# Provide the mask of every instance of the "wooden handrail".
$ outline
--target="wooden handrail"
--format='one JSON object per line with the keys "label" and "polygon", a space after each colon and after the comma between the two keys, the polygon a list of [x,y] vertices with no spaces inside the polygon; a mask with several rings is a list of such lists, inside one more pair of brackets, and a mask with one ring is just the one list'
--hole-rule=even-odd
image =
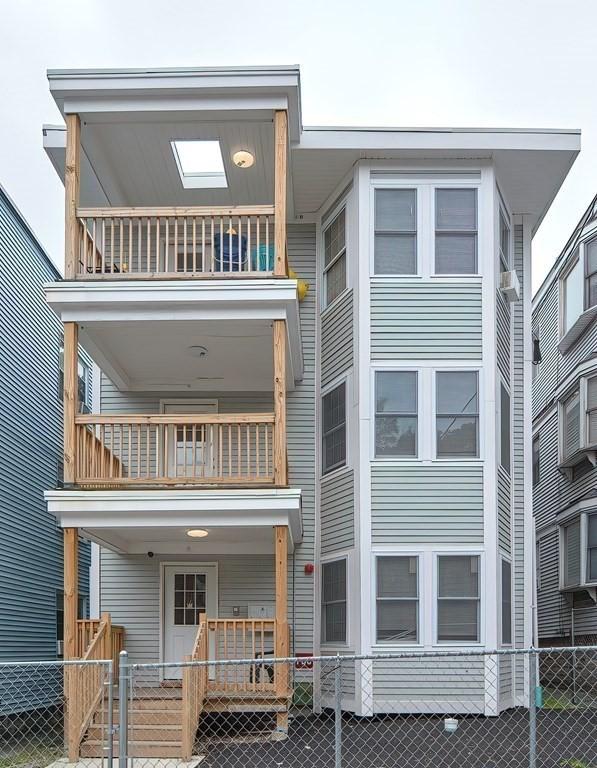
{"label": "wooden handrail", "polygon": [[[200,717],[207,692],[208,667],[204,665],[198,666],[183,666],[182,691],[183,706],[182,719],[182,759],[187,762],[191,759]],[[197,633],[192,653],[184,659],[188,662],[208,660],[208,635],[206,618],[205,614],[201,614]]]}
{"label": "wooden handrail", "polygon": [[251,413],[249,414],[194,414],[190,415],[176,414],[128,414],[124,415],[88,414],[78,414],[75,418],[75,424],[86,425],[115,424],[119,425],[130,424],[169,425],[173,424],[177,425],[208,424],[245,424],[274,423],[274,413]]}
{"label": "wooden handrail", "polygon": [[214,649],[217,658],[226,660],[245,659],[264,659],[264,664],[246,665],[215,665],[213,679],[209,680],[209,688],[215,691],[241,693],[275,691],[275,670],[265,661],[266,657],[275,653],[278,627],[275,619],[248,619],[208,619],[207,624],[211,645]]}
{"label": "wooden handrail", "polygon": [[274,215],[274,205],[255,205],[253,206],[218,206],[214,207],[204,206],[178,207],[117,207],[77,208],[77,217],[82,218],[123,218],[154,217],[183,217],[200,216],[205,217],[230,216],[234,217],[243,216],[267,216]]}

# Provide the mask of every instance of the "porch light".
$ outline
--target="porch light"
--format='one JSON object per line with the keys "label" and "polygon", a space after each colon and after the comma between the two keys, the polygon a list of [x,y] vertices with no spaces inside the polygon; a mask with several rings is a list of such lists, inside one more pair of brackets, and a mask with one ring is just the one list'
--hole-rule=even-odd
{"label": "porch light", "polygon": [[187,531],[187,536],[194,538],[203,538],[207,536],[208,536],[208,531],[204,529],[191,529]]}
{"label": "porch light", "polygon": [[255,160],[254,155],[250,152],[246,150],[239,150],[232,155],[232,159],[235,165],[240,168],[249,168],[253,165]]}

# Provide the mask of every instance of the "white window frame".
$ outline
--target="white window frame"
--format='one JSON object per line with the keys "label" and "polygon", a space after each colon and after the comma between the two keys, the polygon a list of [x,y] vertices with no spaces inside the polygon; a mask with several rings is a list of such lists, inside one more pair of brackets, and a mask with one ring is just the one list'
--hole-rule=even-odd
{"label": "white window frame", "polygon": [[[482,203],[486,191],[480,172],[474,170],[436,174],[424,172],[396,172],[383,177],[374,175],[370,176],[369,221],[369,272],[372,279],[383,281],[415,282],[423,279],[433,281],[459,282],[464,281],[479,282],[484,270],[485,254]],[[415,189],[417,196],[417,271],[413,274],[376,274],[375,269],[374,255],[375,233],[375,189]],[[435,273],[435,189],[473,188],[477,190],[477,271],[473,273]]]}
{"label": "white window frame", "polygon": [[[500,571],[499,578],[499,621],[498,625],[499,643],[501,647],[508,648],[513,647],[515,626],[514,619],[514,574],[513,563],[511,558],[501,554],[499,558]],[[502,571],[503,563],[507,563],[510,567],[510,642],[504,642],[503,637],[504,630],[503,619],[503,586]]]}
{"label": "white window frame", "polygon": [[[580,241],[574,244],[568,259],[559,276],[558,281],[559,305],[559,338],[562,339],[569,333],[571,329],[585,313],[591,310],[595,311],[596,305],[592,307],[588,307],[587,252],[587,245],[597,238],[597,226],[592,226],[590,230],[586,231]],[[582,277],[582,292],[581,303],[582,309],[579,315],[570,328],[565,329],[565,282],[570,273],[580,261]]]}
{"label": "white window frame", "polygon": [[[432,383],[432,407],[433,435],[432,433],[433,457],[434,461],[441,462],[477,462],[482,461],[484,455],[482,442],[483,426],[482,422],[483,414],[482,401],[483,384],[481,376],[482,369],[475,366],[465,366],[461,367],[447,366],[439,366],[433,368]],[[478,403],[477,426],[477,456],[438,456],[437,433],[437,374],[445,372],[475,372],[477,375],[477,397]]]}
{"label": "white window frame", "polygon": [[[372,633],[374,646],[409,648],[419,648],[424,646],[423,604],[424,598],[424,576],[423,569],[427,563],[422,552],[391,551],[383,552],[378,551],[372,553],[373,575],[372,583],[373,589],[373,616]],[[417,562],[417,598],[385,598],[389,600],[416,600],[417,606],[417,642],[406,642],[382,640],[377,640],[377,603],[378,599],[377,592],[377,575],[378,559],[383,558],[415,558]]]}
{"label": "white window frame", "polygon": [[[448,550],[444,551],[435,551],[433,559],[433,646],[438,647],[478,647],[484,644],[485,609],[484,604],[485,587],[484,554],[482,550]],[[479,597],[477,598],[479,606],[478,615],[478,633],[479,637],[477,641],[439,641],[438,636],[439,624],[438,620],[439,570],[439,557],[448,556],[478,557],[478,571]]]}
{"label": "white window frame", "polygon": [[[332,477],[335,473],[343,471],[350,466],[350,445],[349,400],[350,394],[349,379],[348,375],[344,374],[321,389],[320,393],[318,406],[319,410],[319,451],[320,457],[318,471],[320,479]],[[324,397],[337,388],[344,383],[345,391],[345,459],[344,463],[324,472],[323,465],[324,458],[323,443],[324,438],[323,419],[323,401]]]}
{"label": "white window frame", "polygon": [[[532,459],[532,485],[533,489],[537,488],[541,483],[541,450],[540,429],[532,437],[531,445],[532,449],[531,453]],[[538,448],[537,455],[538,459],[537,464],[537,478],[535,478],[534,465],[534,448],[536,442]]]}
{"label": "white window frame", "polygon": [[[592,515],[597,515],[597,508],[593,508],[573,513],[560,522],[558,528],[558,577],[559,589],[563,592],[580,591],[588,588],[597,589],[597,579],[591,581],[588,576],[588,567],[589,563],[588,552],[588,518]],[[580,522],[580,570],[579,583],[576,585],[565,585],[564,581],[565,565],[565,528],[576,522]]]}
{"label": "white window frame", "polygon": [[[372,410],[371,421],[372,425],[371,434],[372,432],[371,453],[372,460],[384,462],[415,462],[419,461],[421,457],[422,447],[421,441],[422,437],[422,421],[421,406],[423,402],[423,369],[412,366],[406,367],[401,366],[399,367],[375,366],[371,368],[372,376],[371,386],[372,398]],[[377,414],[376,391],[376,381],[378,373],[416,373],[417,419],[416,454],[409,456],[400,455],[392,456],[376,456],[376,420]]]}
{"label": "white window frame", "polygon": [[[322,220],[320,232],[321,274],[320,305],[322,314],[329,308],[335,305],[346,292],[349,287],[349,259],[348,257],[350,245],[349,240],[349,215],[348,198],[344,197]],[[344,209],[345,223],[345,245],[343,250],[334,256],[328,265],[325,264],[325,232],[338,216]],[[344,258],[345,268],[345,283],[344,287],[334,299],[328,303],[327,300],[327,273],[334,264],[342,257]]]}
{"label": "white window frame", "polygon": [[[559,396],[557,404],[558,422],[558,463],[561,467],[570,468],[586,457],[595,465],[597,461],[597,445],[589,444],[589,412],[587,408],[587,393],[588,381],[592,378],[597,376],[597,371],[593,370],[580,377]],[[579,448],[569,456],[564,456],[564,434],[565,404],[577,391],[579,395],[579,408],[580,412],[579,425]]]}
{"label": "white window frame", "polygon": [[[349,647],[350,643],[350,591],[351,587],[350,566],[350,558],[348,553],[334,553],[321,558],[320,563],[319,586],[319,644],[323,647]],[[346,588],[345,607],[345,637],[344,641],[323,640],[323,636],[325,627],[324,622],[323,610],[324,606],[323,593],[324,595],[323,581],[324,566],[332,563],[344,561],[346,578],[345,584]]]}
{"label": "white window frame", "polygon": [[[498,423],[499,427],[497,431],[498,435],[497,447],[498,459],[498,463],[500,467],[508,476],[512,475],[513,444],[512,437],[513,411],[512,399],[510,386],[502,376],[498,376],[498,385],[499,396],[498,403]],[[508,423],[509,429],[509,467],[505,467],[502,462],[502,386],[508,395],[509,407]]]}

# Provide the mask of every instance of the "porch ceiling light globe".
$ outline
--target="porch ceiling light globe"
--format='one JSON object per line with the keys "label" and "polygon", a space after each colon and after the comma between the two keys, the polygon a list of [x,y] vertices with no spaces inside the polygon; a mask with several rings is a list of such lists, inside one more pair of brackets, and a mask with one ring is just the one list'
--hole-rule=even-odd
{"label": "porch ceiling light globe", "polygon": [[191,537],[192,538],[203,538],[207,536],[208,536],[208,531],[204,529],[189,529],[191,530],[187,530],[187,536]]}
{"label": "porch ceiling light globe", "polygon": [[254,163],[255,159],[254,155],[250,152],[246,150],[238,150],[232,155],[232,159],[235,165],[240,168],[250,168]]}

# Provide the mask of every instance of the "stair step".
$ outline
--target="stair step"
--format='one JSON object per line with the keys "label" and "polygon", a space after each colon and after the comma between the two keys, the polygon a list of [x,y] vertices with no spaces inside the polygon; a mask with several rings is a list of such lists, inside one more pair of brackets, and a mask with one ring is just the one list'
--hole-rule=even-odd
{"label": "stair step", "polygon": [[[138,725],[134,725],[129,728],[129,740],[141,742],[176,742],[181,743],[182,725],[180,724]],[[94,725],[89,727],[87,737],[88,741],[101,741],[105,736],[105,731],[102,725]]]}
{"label": "stair step", "polygon": [[[128,716],[128,721],[130,725],[180,725],[182,716],[180,709],[134,709],[129,711]],[[94,725],[102,726],[107,724],[108,720],[107,710],[96,713],[94,720]],[[114,723],[118,723],[118,712],[116,709],[112,718]]]}
{"label": "stair step", "polygon": [[272,698],[256,698],[234,697],[222,698],[209,696],[204,703],[203,708],[203,712],[208,713],[222,712],[241,713],[264,712],[283,712],[288,710],[288,703],[286,699]]}
{"label": "stair step", "polygon": [[[180,760],[181,747],[180,744],[161,741],[145,741],[141,742],[129,741],[129,757],[166,758],[170,758],[174,760]],[[91,740],[85,742],[81,745],[80,752],[81,757],[86,758],[98,758],[104,756],[105,742],[101,740]],[[114,743],[113,756],[118,757],[119,753],[118,744]]]}
{"label": "stair step", "polygon": [[[174,710],[180,710],[182,707],[182,698],[142,698],[135,697],[130,708],[132,711],[139,710],[163,710],[167,709]],[[119,703],[116,699],[114,702],[114,711],[118,711],[119,707]]]}

